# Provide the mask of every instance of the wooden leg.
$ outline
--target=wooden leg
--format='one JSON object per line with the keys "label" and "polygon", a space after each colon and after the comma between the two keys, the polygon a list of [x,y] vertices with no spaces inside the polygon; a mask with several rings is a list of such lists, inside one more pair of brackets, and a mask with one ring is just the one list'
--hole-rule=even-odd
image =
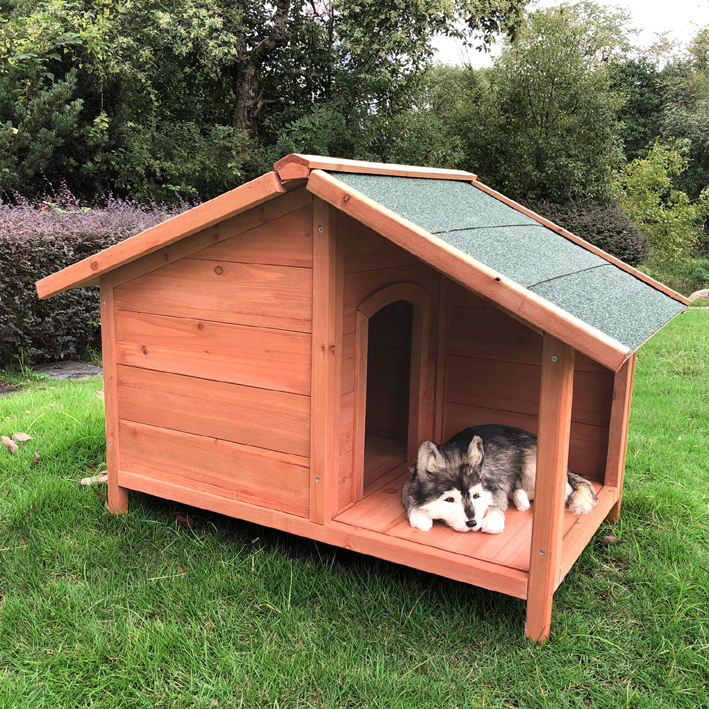
{"label": "wooden leg", "polygon": [[117,484],[116,476],[109,473],[108,490],[108,508],[111,513],[116,514],[126,514],[128,511],[128,489],[121,487]]}
{"label": "wooden leg", "polygon": [[527,602],[526,636],[533,641],[545,642],[549,635],[553,595],[560,567],[571,416],[575,350],[556,338],[544,334],[537,453],[537,463]]}
{"label": "wooden leg", "polygon": [[620,514],[626,455],[627,441],[635,363],[635,355],[632,355],[615,375],[613,399],[609,431],[609,439],[605,480],[605,484],[618,488],[618,499],[606,518],[607,522],[616,522],[619,518]]}

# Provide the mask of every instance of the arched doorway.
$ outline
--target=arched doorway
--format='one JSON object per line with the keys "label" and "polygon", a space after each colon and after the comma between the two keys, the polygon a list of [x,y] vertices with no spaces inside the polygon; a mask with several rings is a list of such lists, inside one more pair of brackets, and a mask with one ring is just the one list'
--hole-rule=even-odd
{"label": "arched doorway", "polygon": [[353,456],[354,500],[361,499],[368,487],[404,462],[414,463],[419,444],[425,437],[425,401],[430,303],[430,294],[420,286],[410,283],[395,283],[380,289],[362,302],[357,311],[355,366],[355,422]]}

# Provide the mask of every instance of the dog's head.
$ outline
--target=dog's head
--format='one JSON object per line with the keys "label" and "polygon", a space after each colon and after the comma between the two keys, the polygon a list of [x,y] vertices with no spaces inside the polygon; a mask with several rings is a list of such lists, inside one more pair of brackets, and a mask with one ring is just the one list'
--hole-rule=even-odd
{"label": "dog's head", "polygon": [[481,475],[484,459],[483,443],[479,436],[475,436],[467,448],[454,448],[438,447],[430,441],[424,441],[419,448],[414,477],[417,483],[414,495],[418,508],[425,512],[433,519],[441,519],[452,528],[459,532],[477,531],[480,527],[485,511],[490,503],[490,493],[483,489]]}

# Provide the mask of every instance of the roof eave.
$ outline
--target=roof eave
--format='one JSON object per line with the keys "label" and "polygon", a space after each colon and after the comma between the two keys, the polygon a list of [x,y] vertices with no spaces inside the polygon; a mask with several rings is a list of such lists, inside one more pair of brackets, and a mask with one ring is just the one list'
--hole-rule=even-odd
{"label": "roof eave", "polygon": [[632,353],[628,347],[515,282],[463,253],[439,238],[319,169],[313,169],[310,174],[306,188],[315,195],[373,229],[462,285],[492,300],[522,319],[572,346],[579,351],[616,372]]}
{"label": "roof eave", "polygon": [[276,172],[270,172],[235,189],[110,247],[99,253],[52,274],[35,283],[37,292],[42,299],[51,297],[67,290],[96,284],[99,277],[133,261],[247,210],[253,208],[286,192]]}

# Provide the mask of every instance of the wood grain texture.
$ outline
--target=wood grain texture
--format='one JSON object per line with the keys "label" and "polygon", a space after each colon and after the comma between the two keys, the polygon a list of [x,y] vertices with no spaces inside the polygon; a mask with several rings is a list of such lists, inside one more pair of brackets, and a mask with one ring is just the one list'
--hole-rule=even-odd
{"label": "wood grain texture", "polygon": [[608,454],[605,480],[607,485],[615,487],[618,491],[617,498],[608,515],[608,522],[615,522],[619,518],[622,499],[628,432],[636,356],[634,354],[615,376],[612,407],[610,420]]}
{"label": "wood grain texture", "polygon": [[185,432],[306,457],[310,456],[310,397],[136,368],[118,365],[118,415],[123,420]]}
{"label": "wood grain texture", "polygon": [[366,226],[342,213],[339,224],[343,232],[345,248],[345,273],[354,273],[382,268],[416,264],[420,262],[416,257]]}
{"label": "wood grain texture", "polygon": [[[448,356],[447,402],[537,416],[539,412],[539,396],[541,376],[541,367],[534,365],[452,355]],[[574,397],[573,420],[583,423],[608,428],[612,397],[612,375],[580,371],[576,371],[574,377],[578,395]]]}
{"label": "wood grain texture", "polygon": [[115,288],[115,308],[140,312],[302,332],[310,332],[312,317],[312,273],[311,269],[255,264],[241,264],[190,259],[185,258]]}
{"label": "wood grain texture", "polygon": [[433,440],[438,444],[444,443],[445,419],[445,386],[447,367],[447,360],[451,331],[450,327],[451,317],[450,299],[452,282],[446,277],[442,275],[439,290],[439,302],[437,318],[437,327],[435,333],[436,359],[435,363],[434,404],[434,417]]}
{"label": "wood grain texture", "polygon": [[215,224],[277,197],[286,191],[275,172],[271,172],[145,231],[47,277],[35,283],[40,298],[47,298],[68,289],[80,287],[102,275]]}
{"label": "wood grain texture", "polygon": [[119,481],[125,487],[161,497],[281,530],[438,575],[521,598],[526,596],[527,576],[524,572],[422,545],[412,541],[393,537],[358,527],[334,521],[327,525],[320,525],[300,517],[230,499],[206,492],[193,490],[168,482],[157,480],[122,470],[119,475]]}
{"label": "wood grain texture", "polygon": [[[229,239],[221,240],[216,244],[191,254],[190,258],[212,261],[221,261],[291,266],[312,268],[313,262],[312,204],[308,204],[283,216],[271,220]],[[300,195],[305,189],[302,188],[279,199],[285,201],[291,194]]]}
{"label": "wood grain texture", "polygon": [[127,311],[117,311],[115,344],[116,360],[119,364],[279,391],[310,395],[311,339],[308,334],[227,324]]}
{"label": "wood grain texture", "polygon": [[111,275],[107,274],[100,278],[100,304],[104,383],[104,397],[106,444],[106,455],[108,479],[108,508],[114,514],[128,512],[128,500],[127,491],[119,485],[118,474],[120,463],[119,453],[120,445],[118,426],[118,407],[116,348],[116,321],[114,303],[114,292]]}
{"label": "wood grain texture", "polygon": [[319,524],[327,524],[335,514],[337,502],[337,471],[339,459],[338,430],[341,379],[342,307],[342,294],[344,275],[344,256],[338,248],[337,229],[337,216],[334,209],[316,197],[313,206],[311,225],[313,237],[313,304],[311,420],[310,520]]}
{"label": "wood grain texture", "polygon": [[574,377],[574,349],[554,337],[546,334],[543,347],[535,494],[531,544],[527,612],[525,635],[533,641],[544,641],[548,638],[551,618],[552,600],[561,560],[564,514]]}
{"label": "wood grain texture", "polygon": [[127,421],[120,421],[120,436],[125,445],[121,461],[121,470],[177,485],[305,517],[309,514],[309,459],[232,443],[211,437],[199,436]]}
{"label": "wood grain texture", "polygon": [[[602,482],[605,476],[608,445],[608,429],[572,421],[570,434],[569,469],[581,475]],[[446,408],[446,425],[443,438],[447,440],[460,431],[470,426],[489,424],[498,424],[518,427],[535,434],[538,432],[538,417],[514,412],[447,403]]]}
{"label": "wood grain texture", "polygon": [[241,236],[264,224],[312,204],[312,196],[304,187],[285,194],[229,219],[219,222],[192,235],[144,256],[121,267],[112,272],[113,283],[116,287],[185,257],[197,254],[210,247]]}
{"label": "wood grain texture", "polygon": [[292,165],[298,165],[311,170],[318,169],[354,173],[377,174],[396,176],[419,177],[434,179],[442,179],[470,181],[476,179],[476,175],[465,171],[404,165],[371,162],[302,154],[291,154],[274,163],[274,170],[280,175],[289,176],[296,173]]}
{"label": "wood grain texture", "polygon": [[685,305],[689,305],[690,301],[680,294],[654,279],[620,260],[581,238],[557,225],[529,209],[478,181],[474,181],[474,186],[528,216],[543,225],[621,269]]}
{"label": "wood grain texture", "polygon": [[385,236],[459,283],[492,300],[504,308],[574,347],[612,370],[617,371],[630,354],[629,348],[579,319],[461,252],[440,239],[355,190],[344,185],[321,170],[312,170],[307,186],[308,190]]}

